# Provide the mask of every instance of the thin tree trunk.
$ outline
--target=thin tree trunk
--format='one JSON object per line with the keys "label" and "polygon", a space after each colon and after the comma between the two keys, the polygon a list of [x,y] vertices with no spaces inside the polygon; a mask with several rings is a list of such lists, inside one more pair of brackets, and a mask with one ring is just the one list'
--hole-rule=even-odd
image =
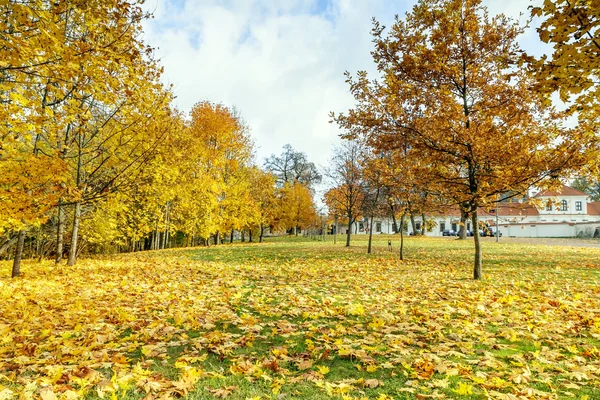
{"label": "thin tree trunk", "polygon": [[368,254],[371,254],[372,248],[372,240],[373,228],[374,210],[379,198],[380,190],[378,186],[375,197],[371,216],[369,226],[369,235],[368,250]]}
{"label": "thin tree trunk", "polygon": [[249,237],[249,242],[251,243],[253,242],[252,229],[249,229],[248,233]]}
{"label": "thin tree trunk", "polygon": [[214,243],[215,245],[219,245],[220,239],[220,233],[218,230],[214,236]]}
{"label": "thin tree trunk", "polygon": [[369,232],[368,249],[367,253],[370,254],[371,254],[372,250],[372,244],[373,226],[373,215],[371,215],[369,226]]}
{"label": "thin tree trunk", "polygon": [[42,233],[42,229],[40,225],[36,236],[35,251],[35,257],[39,258],[40,262],[42,258],[42,253],[43,243],[41,237]]}
{"label": "thin tree trunk", "polygon": [[425,227],[426,223],[426,219],[424,211],[421,216],[422,217],[421,234],[423,237],[425,234],[426,229]]}
{"label": "thin tree trunk", "polygon": [[402,214],[400,222],[400,260],[403,260],[404,258],[403,249],[404,251],[404,230],[403,228],[404,224],[405,214]]}
{"label": "thin tree trunk", "polygon": [[468,218],[468,213],[461,209],[461,215],[459,232],[458,236],[460,240],[464,240],[467,236],[467,232],[466,225]]}
{"label": "thin tree trunk", "polygon": [[11,238],[3,244],[0,248],[0,255],[4,253],[8,248],[18,241],[18,235],[15,236]]}
{"label": "thin tree trunk", "polygon": [[78,200],[75,204],[73,223],[72,230],[71,245],[69,250],[68,261],[67,265],[71,266],[75,265],[77,256],[78,234],[80,221],[81,209],[81,204]]}
{"label": "thin tree trunk", "polygon": [[17,248],[16,248],[11,277],[13,278],[17,277],[21,275],[21,270],[20,270],[25,238],[27,232],[23,229],[18,232]]}
{"label": "thin tree trunk", "polygon": [[[480,239],[479,234],[479,230],[474,228],[475,257],[474,258],[474,280],[480,280],[482,276],[482,255]],[[472,223],[473,227],[478,227],[478,218],[477,211],[472,212]]]}
{"label": "thin tree trunk", "polygon": [[247,231],[243,230],[241,232],[241,242],[245,242],[246,241],[245,238],[245,232]]}
{"label": "thin tree trunk", "polygon": [[410,218],[413,235],[417,235],[418,233],[416,227],[416,223],[414,215],[414,214],[411,210],[410,214]]}
{"label": "thin tree trunk", "polygon": [[232,244],[234,240],[234,231],[232,228],[230,235],[230,244]]}
{"label": "thin tree trunk", "polygon": [[390,206],[392,221],[392,229],[394,234],[398,233],[398,228],[397,221],[395,215],[395,211],[393,206],[394,205],[390,203],[389,206]]}
{"label": "thin tree trunk", "polygon": [[346,247],[350,247],[351,234],[352,228],[352,222],[351,215],[348,215],[348,219],[349,223],[347,231],[346,240]]}
{"label": "thin tree trunk", "polygon": [[259,242],[260,243],[264,242],[263,241],[264,229],[264,227],[261,223],[260,227]]}

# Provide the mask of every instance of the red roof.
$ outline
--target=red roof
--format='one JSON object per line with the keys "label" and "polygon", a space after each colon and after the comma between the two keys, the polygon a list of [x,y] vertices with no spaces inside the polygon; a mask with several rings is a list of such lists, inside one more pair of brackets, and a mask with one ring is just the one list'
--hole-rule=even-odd
{"label": "red roof", "polygon": [[[498,203],[498,216],[535,216],[539,215],[537,208],[530,204],[524,203]],[[488,209],[484,208],[479,208],[478,215],[483,217],[486,216],[496,216],[496,206],[494,205],[493,207]]]}
{"label": "red roof", "polygon": [[587,214],[590,215],[600,215],[600,202],[589,202],[591,203],[587,203]]}
{"label": "red roof", "polygon": [[589,196],[588,194],[562,184],[562,188],[558,190],[546,190],[537,194],[535,197],[554,197],[562,195],[565,196]]}

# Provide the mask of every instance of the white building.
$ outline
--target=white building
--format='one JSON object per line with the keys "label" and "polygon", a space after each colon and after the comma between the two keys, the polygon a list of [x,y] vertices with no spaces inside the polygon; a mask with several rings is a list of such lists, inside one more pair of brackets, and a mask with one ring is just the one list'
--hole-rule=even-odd
{"label": "white building", "polygon": [[[479,208],[478,213],[480,222],[495,231],[496,222],[503,237],[600,237],[600,202],[592,202],[590,196],[582,192],[564,185],[559,191],[544,191],[535,195],[526,203],[521,202],[499,203],[491,208]],[[429,215],[425,218],[436,223],[427,225],[426,236],[442,236],[443,230],[451,230],[458,231],[460,224],[460,213],[457,207],[440,215]],[[375,218],[373,224],[374,233],[393,233],[393,224],[391,218]],[[361,234],[369,232],[367,220],[356,223],[353,227],[353,233]],[[416,229],[420,232],[422,220],[420,216],[415,216]],[[407,217],[404,223],[408,222],[408,234],[412,233],[412,225]],[[467,230],[472,230],[471,222],[467,220]],[[340,228],[339,233],[346,233],[346,226]],[[396,223],[401,224],[399,218]]]}

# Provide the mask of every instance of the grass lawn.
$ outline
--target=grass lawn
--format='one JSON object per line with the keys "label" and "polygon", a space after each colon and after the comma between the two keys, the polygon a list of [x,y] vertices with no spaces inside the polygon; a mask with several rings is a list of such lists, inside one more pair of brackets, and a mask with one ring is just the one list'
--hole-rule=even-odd
{"label": "grass lawn", "polygon": [[[600,399],[600,248],[560,247],[484,241],[484,280],[472,281],[473,242],[448,238],[406,238],[405,262],[398,259],[399,237],[377,235],[374,254],[366,255],[366,237],[354,237],[352,248],[346,248],[340,235],[335,246],[329,236],[325,242],[305,238],[267,239],[266,243],[224,245],[216,247],[146,252],[80,261],[76,267],[56,266],[48,262],[24,262],[22,279],[9,279],[10,263],[1,262],[0,293],[0,399],[163,398],[186,396],[193,399],[321,399],[330,397],[344,399]],[[394,253],[387,252],[387,239],[393,239]]]}

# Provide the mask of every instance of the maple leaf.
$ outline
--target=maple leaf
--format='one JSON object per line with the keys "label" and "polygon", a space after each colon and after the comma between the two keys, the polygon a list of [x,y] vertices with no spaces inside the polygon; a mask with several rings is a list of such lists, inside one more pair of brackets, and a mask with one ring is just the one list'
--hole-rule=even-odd
{"label": "maple leaf", "polygon": [[233,393],[237,388],[237,386],[228,386],[224,387],[215,389],[208,389],[210,393],[212,393],[215,397],[219,398],[223,398],[227,397]]}

